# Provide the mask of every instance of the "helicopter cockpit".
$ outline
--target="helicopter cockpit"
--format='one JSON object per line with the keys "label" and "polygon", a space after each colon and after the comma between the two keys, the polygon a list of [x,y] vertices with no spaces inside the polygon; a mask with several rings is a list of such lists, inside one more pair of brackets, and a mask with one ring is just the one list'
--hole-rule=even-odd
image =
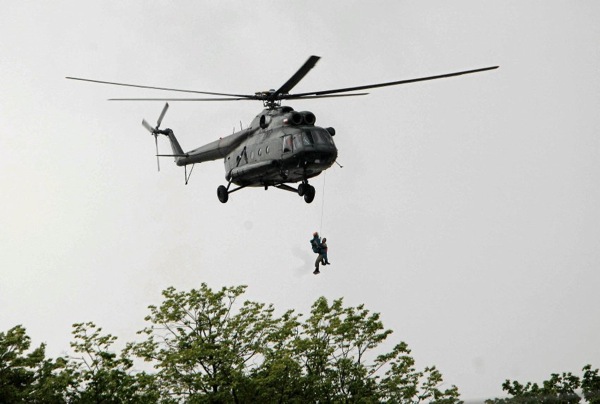
{"label": "helicopter cockpit", "polygon": [[303,179],[307,175],[312,176],[331,166],[335,162],[338,152],[332,137],[332,134],[336,132],[331,128],[326,128],[314,127],[297,127],[286,130],[285,134],[282,138],[282,144],[283,150],[281,163],[283,167],[289,171],[289,176]]}
{"label": "helicopter cockpit", "polygon": [[[336,150],[334,142],[330,131],[317,127],[310,128],[307,128],[295,130],[291,133],[287,134],[283,137],[283,153],[292,152],[296,153],[303,151],[331,151]],[[328,128],[332,131],[334,129]]]}

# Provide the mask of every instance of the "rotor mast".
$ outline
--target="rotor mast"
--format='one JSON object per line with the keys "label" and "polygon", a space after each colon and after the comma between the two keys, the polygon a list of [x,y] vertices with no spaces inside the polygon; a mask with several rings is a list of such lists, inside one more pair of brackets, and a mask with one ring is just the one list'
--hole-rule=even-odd
{"label": "rotor mast", "polygon": [[255,94],[256,99],[262,100],[264,107],[270,110],[276,109],[281,106],[281,98],[274,98],[273,95],[275,92],[274,88],[267,91],[257,92]]}

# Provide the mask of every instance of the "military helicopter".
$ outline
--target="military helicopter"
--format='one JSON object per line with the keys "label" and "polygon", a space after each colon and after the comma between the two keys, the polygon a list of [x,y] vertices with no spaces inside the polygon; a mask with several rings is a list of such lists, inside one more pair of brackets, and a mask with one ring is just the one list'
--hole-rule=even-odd
{"label": "military helicopter", "polygon": [[[246,187],[272,187],[297,193],[307,203],[311,203],[315,196],[315,188],[309,184],[309,179],[313,178],[336,163],[338,152],[333,139],[336,132],[332,127],[324,128],[316,125],[316,116],[310,111],[295,111],[291,106],[281,106],[281,100],[311,99],[368,95],[357,91],[375,88],[450,77],[496,69],[496,66],[412,79],[328,90],[315,91],[293,94],[289,93],[316,64],[321,57],[311,56],[279,89],[246,94],[236,94],[189,90],[120,83],[72,77],[65,77],[69,79],[104,84],[166,91],[201,94],[213,96],[209,98],[111,98],[115,101],[167,101],[154,127],[145,120],[141,123],[155,138],[157,165],[160,172],[159,157],[174,157],[177,165],[185,167],[185,183],[187,184],[195,164],[224,158],[226,186],[221,185],[216,189],[219,202],[226,203],[230,194]],[[264,110],[256,116],[248,127],[185,153],[171,129],[159,129],[169,106],[168,101],[234,101],[254,100],[263,102]],[[158,154],[158,135],[165,135],[171,143],[172,154]],[[187,165],[192,165],[188,176]],[[297,188],[287,185],[298,183]],[[233,183],[236,187],[231,189]]]}

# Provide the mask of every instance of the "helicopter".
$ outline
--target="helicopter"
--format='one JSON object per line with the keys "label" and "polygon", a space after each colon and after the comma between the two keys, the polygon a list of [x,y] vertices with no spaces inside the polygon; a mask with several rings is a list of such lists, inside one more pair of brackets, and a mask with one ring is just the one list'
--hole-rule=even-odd
{"label": "helicopter", "polygon": [[[337,163],[338,151],[333,139],[336,133],[334,128],[316,126],[316,115],[309,111],[295,111],[292,107],[282,105],[282,100],[291,100],[359,96],[367,95],[362,90],[451,77],[496,69],[500,66],[494,66],[425,77],[374,84],[293,94],[289,93],[318,62],[321,57],[312,55],[280,88],[248,94],[237,94],[190,90],[120,83],[73,77],[67,79],[112,85],[166,91],[210,95],[210,98],[111,98],[110,101],[167,101],[154,127],[144,119],[141,124],[155,137],[157,165],[160,172],[159,157],[174,157],[176,165],[185,167],[184,177],[187,185],[195,163],[224,159],[226,185],[219,185],[217,189],[218,201],[226,204],[230,194],[246,187],[272,187],[296,193],[308,204],[315,199],[315,188],[309,184],[310,180]],[[187,152],[184,152],[172,129],[159,129],[169,106],[168,101],[241,101],[245,100],[262,101],[264,109],[254,118],[248,127]],[[158,138],[160,134],[166,136],[170,143],[173,154],[158,154]],[[297,187],[289,185],[299,183]],[[186,168],[191,165],[189,173]]]}

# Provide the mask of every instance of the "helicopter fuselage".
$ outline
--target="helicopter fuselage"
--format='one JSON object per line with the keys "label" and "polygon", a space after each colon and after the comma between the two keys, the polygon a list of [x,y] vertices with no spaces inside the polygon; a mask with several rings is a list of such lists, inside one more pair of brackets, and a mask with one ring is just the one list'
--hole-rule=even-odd
{"label": "helicopter fuselage", "polygon": [[[335,132],[332,128],[323,128],[314,125],[315,117],[311,112],[296,112],[290,107],[267,108],[253,120],[249,128],[234,133],[186,153],[181,157],[176,158],[177,165],[181,166],[224,158],[225,176],[226,180],[239,186],[272,186],[303,181],[316,176],[333,165],[337,157],[338,152],[332,137]],[[173,147],[174,154],[180,154],[175,145]]]}

